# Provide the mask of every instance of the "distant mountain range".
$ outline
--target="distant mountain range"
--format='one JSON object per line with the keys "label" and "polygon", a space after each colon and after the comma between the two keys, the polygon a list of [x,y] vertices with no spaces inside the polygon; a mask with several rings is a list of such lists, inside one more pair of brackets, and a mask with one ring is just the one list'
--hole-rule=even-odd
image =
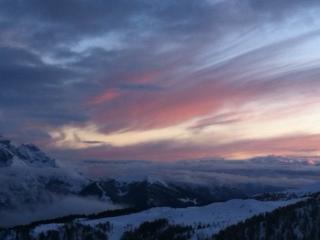
{"label": "distant mountain range", "polygon": [[162,206],[181,207],[204,205],[214,202],[237,198],[247,198],[255,194],[271,191],[274,191],[282,189],[272,186],[257,184],[248,184],[228,185],[214,184],[203,185],[179,182],[169,182],[148,178],[139,180],[123,181],[112,179],[90,179],[78,173],[71,169],[62,168],[57,164],[55,159],[49,157],[35,145],[27,144],[16,146],[9,140],[1,137],[0,142],[0,210],[19,209],[34,209],[40,204],[50,204],[56,197],[61,198],[65,196],[75,196],[85,198],[94,198],[99,200],[143,209]]}
{"label": "distant mountain range", "polygon": [[252,162],[256,163],[275,164],[286,164],[305,165],[311,165],[315,166],[316,165],[320,165],[319,158],[320,157],[293,157],[270,155],[266,156],[256,157],[249,159]]}
{"label": "distant mountain range", "polygon": [[[12,144],[10,140],[0,137],[0,214],[2,218],[3,230],[0,229],[0,240],[7,240],[12,239],[23,240],[64,239],[68,240],[83,239],[153,239],[197,239],[201,240],[210,239],[221,240],[228,239],[235,232],[239,239],[310,239],[298,237],[306,231],[309,235],[315,233],[315,225],[320,219],[314,216],[313,210],[318,213],[320,184],[313,184],[305,188],[293,190],[285,190],[280,187],[272,186],[261,183],[218,184],[212,183],[202,184],[171,181],[150,177],[144,179],[123,181],[119,179],[105,178],[90,178],[71,169],[61,167],[55,159],[49,157],[36,146],[29,144],[25,144],[18,146]],[[251,159],[252,164],[295,164],[317,166],[317,163],[282,157],[269,156]],[[44,212],[51,206],[57,204],[57,211],[35,217],[37,211]],[[10,220],[13,212],[18,219],[24,215],[27,210],[31,212],[30,218],[20,221]],[[283,228],[291,221],[295,222],[297,231],[291,228],[287,231]],[[36,220],[40,222],[12,228],[3,228],[30,222]],[[268,227],[271,223],[278,233],[269,233]],[[262,238],[266,234],[277,238]],[[61,204],[65,199],[69,199],[67,204]],[[276,215],[277,221],[271,221]],[[314,219],[313,223],[306,219]],[[260,236],[256,234],[258,227]]]}

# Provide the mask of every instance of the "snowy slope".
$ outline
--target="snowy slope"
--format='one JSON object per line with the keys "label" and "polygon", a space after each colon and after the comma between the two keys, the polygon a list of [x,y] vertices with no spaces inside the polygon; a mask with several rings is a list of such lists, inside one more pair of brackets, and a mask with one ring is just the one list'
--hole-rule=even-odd
{"label": "snowy slope", "polygon": [[[155,208],[138,213],[122,216],[91,220],[79,219],[80,223],[89,225],[94,227],[99,224],[108,222],[112,225],[112,230],[109,234],[109,239],[114,240],[119,240],[125,231],[132,230],[144,222],[163,218],[168,219],[171,224],[188,225],[194,227],[195,231],[194,239],[197,239],[196,236],[200,236],[204,237],[209,236],[223,229],[240,221],[264,212],[269,212],[279,207],[288,205],[296,202],[299,200],[279,201],[259,201],[250,199],[246,200],[241,200],[237,199],[224,202],[211,204],[207,206],[199,207],[179,208],[179,209],[163,207],[161,208]],[[57,224],[49,224],[47,225],[40,225],[33,230],[33,236],[38,236],[40,233],[56,229],[61,225]],[[205,225],[207,226],[205,228],[197,229],[198,224]]]}
{"label": "snowy slope", "polygon": [[320,211],[320,192],[307,198],[305,201],[301,201],[297,203],[277,210],[265,215],[254,217],[245,222],[240,223],[229,227],[215,236],[212,240],[229,240],[234,238],[231,236],[237,236],[233,239],[242,240],[260,240],[271,239],[292,240],[296,240],[319,239]]}

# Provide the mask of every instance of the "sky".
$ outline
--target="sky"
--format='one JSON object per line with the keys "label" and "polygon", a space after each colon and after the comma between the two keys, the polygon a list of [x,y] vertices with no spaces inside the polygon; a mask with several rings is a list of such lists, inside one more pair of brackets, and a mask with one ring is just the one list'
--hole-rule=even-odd
{"label": "sky", "polygon": [[197,159],[217,157],[239,159],[262,155],[315,156],[320,155],[320,32],[320,2],[316,0],[175,0],[111,0],[107,1],[63,0],[31,0],[27,1],[11,0],[0,0],[0,134],[19,142],[32,142],[61,158],[71,159],[148,160],[168,161],[182,159]]}

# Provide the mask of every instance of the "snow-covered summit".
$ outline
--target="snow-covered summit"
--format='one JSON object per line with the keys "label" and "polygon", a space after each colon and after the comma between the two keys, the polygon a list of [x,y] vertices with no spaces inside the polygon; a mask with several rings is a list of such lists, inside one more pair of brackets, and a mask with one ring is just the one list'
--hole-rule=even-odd
{"label": "snow-covered summit", "polygon": [[20,209],[26,210],[33,209],[40,205],[51,204],[57,197],[61,198],[71,196],[75,196],[80,190],[86,184],[88,180],[77,172],[70,169],[57,166],[55,159],[49,157],[35,145],[29,144],[24,144],[17,146],[12,144],[10,140],[0,137],[0,213],[5,210],[8,211]]}
{"label": "snow-covered summit", "polygon": [[12,144],[10,140],[0,136],[0,167],[8,167],[12,165],[15,161],[19,161],[31,167],[57,167],[55,159],[49,157],[42,151],[36,146],[32,144],[23,144],[19,146]]}

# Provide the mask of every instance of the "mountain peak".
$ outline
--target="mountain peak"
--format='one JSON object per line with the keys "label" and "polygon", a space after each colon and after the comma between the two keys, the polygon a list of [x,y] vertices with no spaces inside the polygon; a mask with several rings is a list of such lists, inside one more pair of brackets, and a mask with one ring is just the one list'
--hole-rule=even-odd
{"label": "mountain peak", "polygon": [[12,144],[10,140],[0,136],[0,167],[4,167],[11,166],[14,160],[20,160],[29,166],[34,167],[57,167],[56,162],[55,164],[55,159],[49,157],[43,152],[35,145],[31,144],[23,144],[18,147]]}

